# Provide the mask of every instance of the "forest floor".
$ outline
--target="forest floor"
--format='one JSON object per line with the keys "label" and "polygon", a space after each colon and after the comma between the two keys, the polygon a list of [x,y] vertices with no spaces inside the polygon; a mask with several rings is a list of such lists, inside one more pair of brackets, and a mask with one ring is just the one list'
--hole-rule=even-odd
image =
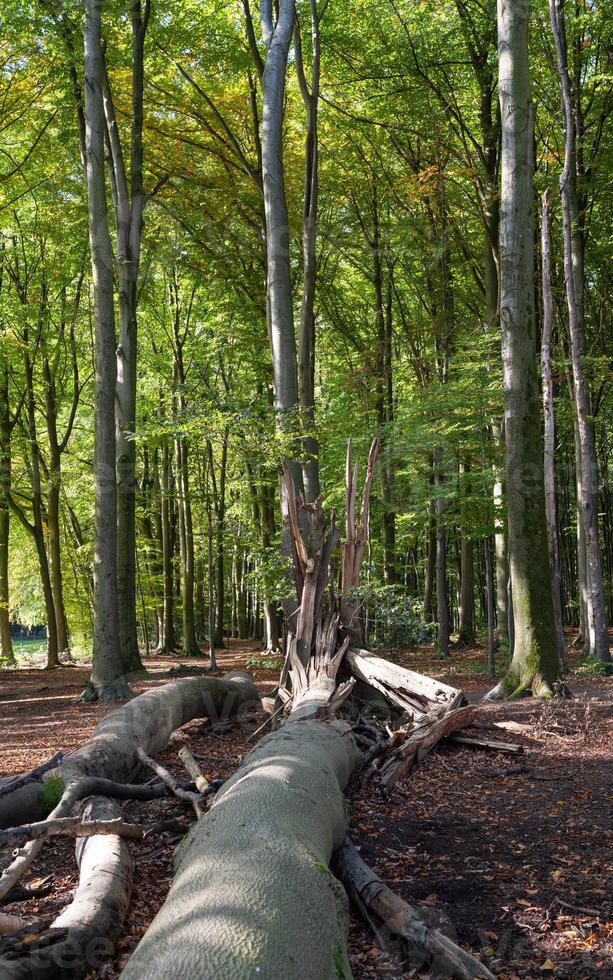
{"label": "forest floor", "polygon": [[[374,780],[365,795],[355,785],[349,788],[352,836],[366,861],[406,900],[442,917],[455,941],[479,955],[500,980],[551,976],[579,980],[613,975],[613,905],[611,889],[613,678],[593,679],[574,669],[568,681],[574,698],[543,704],[528,699],[485,708],[485,717],[471,735],[523,744],[521,756],[448,744],[431,753],[386,802],[381,799]],[[109,707],[76,702],[89,673],[86,664],[45,671],[34,667],[0,673],[0,775],[10,775],[35,767],[61,748],[68,752],[83,742]],[[89,977],[116,978],[165,897],[172,875],[172,853],[179,837],[168,835],[130,844],[135,858],[134,895],[116,957]],[[204,759],[201,763],[209,778],[229,776],[254,743],[247,739],[265,717],[255,713],[220,735],[207,732],[204,722],[192,722],[174,734],[166,750],[157,757],[179,778],[186,778],[176,754],[183,743]],[[51,839],[34,869],[31,881],[50,877],[48,895],[30,902],[3,906],[3,912],[54,915],[70,900],[77,881],[73,841]],[[461,688],[475,701],[489,688],[481,670],[483,650],[456,651],[450,661],[435,661],[431,647],[390,657]],[[352,918],[350,957],[356,979],[413,977],[381,952],[361,921]],[[264,693],[276,683],[278,665],[265,658],[258,669],[254,644],[232,641],[230,649],[217,652],[221,671],[246,666]],[[143,821],[188,814],[175,799],[145,804],[130,802],[124,806],[128,820]],[[146,660],[152,678],[132,684],[137,693],[170,680],[166,671],[185,659],[152,656]],[[207,665],[205,657],[188,663]],[[502,774],[519,765],[522,772]]]}

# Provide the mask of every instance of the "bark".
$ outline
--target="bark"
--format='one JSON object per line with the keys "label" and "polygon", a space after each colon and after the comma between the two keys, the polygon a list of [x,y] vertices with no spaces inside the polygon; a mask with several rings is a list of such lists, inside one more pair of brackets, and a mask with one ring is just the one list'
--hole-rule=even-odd
{"label": "bark", "polygon": [[[27,426],[30,448],[29,472],[32,491],[32,525],[21,516],[22,523],[32,534],[37,552],[45,607],[47,635],[47,667],[59,666],[59,653],[57,625],[53,590],[45,538],[41,475],[41,456],[37,433],[33,367],[29,346],[29,333],[27,327],[24,331],[24,349],[23,356],[26,396],[25,395]],[[43,285],[38,329],[40,334],[46,301]]]}
{"label": "bark", "polygon": [[107,139],[110,152],[111,178],[117,230],[117,255],[119,286],[119,342],[117,348],[116,397],[117,554],[117,570],[119,637],[122,662],[126,673],[143,670],[138,648],[136,608],[136,444],[133,438],[136,422],[137,356],[137,289],[140,261],[143,215],[146,198],[143,181],[143,123],[144,47],[150,12],[149,0],[142,6],[140,0],[131,0],[132,37],[132,106],[130,144],[130,165],[126,168],[108,77],[104,69],[103,84]]}
{"label": "bark", "polygon": [[[243,706],[258,704],[257,689],[248,675],[238,671],[228,675],[222,680],[201,677],[185,679],[148,691],[107,715],[101,720],[86,743],[65,759],[57,770],[51,774],[59,777],[63,792],[60,800],[51,812],[50,819],[68,816],[83,792],[92,792],[87,777],[109,778],[118,782],[129,783],[140,769],[139,749],[153,755],[165,747],[173,731],[195,717],[207,717],[214,723],[227,720]],[[39,852],[43,841],[29,841],[0,878],[0,901],[27,871]],[[4,799],[10,804],[12,798],[9,793]],[[23,787],[17,795],[30,787]]]}
{"label": "bark", "polygon": [[319,449],[315,423],[315,341],[316,337],[315,306],[317,271],[317,256],[316,251],[319,190],[319,169],[318,118],[321,52],[320,39],[320,23],[322,15],[318,12],[316,0],[309,0],[310,13],[312,69],[310,89],[305,75],[299,22],[296,16],[294,31],[297,74],[306,116],[302,244],[303,252],[303,281],[300,316],[299,369],[299,397],[302,419],[304,460],[302,465],[305,500],[312,503],[320,494],[319,463]]}
{"label": "bark", "polygon": [[502,124],[502,168],[500,242],[501,265],[501,318],[504,385],[508,527],[515,639],[513,657],[507,673],[490,697],[512,696],[531,689],[535,695],[552,695],[552,685],[560,673],[556,647],[545,513],[542,442],[540,427],[539,394],[535,358],[536,344],[533,277],[534,271],[534,243],[532,213],[532,170],[533,134],[528,55],[529,3],[513,4],[498,0],[499,65],[499,89]]}
{"label": "bark", "polygon": [[446,530],[445,517],[446,503],[443,496],[444,478],[442,471],[442,449],[438,448],[435,451],[435,477],[438,493],[436,500],[436,513],[437,517],[436,532],[436,582],[437,604],[437,641],[438,651],[445,657],[449,656],[450,615],[447,592],[446,545]]}
{"label": "bark", "polygon": [[98,0],[86,0],[84,31],[84,78],[86,129],[86,172],[89,234],[93,282],[95,333],[95,406],[94,434],[95,448],[94,613],[93,657],[91,683],[99,699],[129,696],[129,692],[122,680],[123,668],[119,645],[117,590],[117,498],[115,464],[115,406],[116,366],[112,244],[109,236],[104,167],[104,115],[102,94],[103,64],[101,37],[101,10]]}
{"label": "bark", "polygon": [[495,618],[494,585],[493,578],[494,574],[491,545],[489,538],[485,538],[484,543],[486,575],[487,631],[487,655],[488,677],[492,679],[495,675],[495,644],[494,640]]}
{"label": "bark", "polygon": [[162,447],[162,482],[161,505],[162,556],[163,576],[163,629],[162,646],[164,651],[169,652],[175,651],[176,641],[174,619],[173,551],[173,545],[170,516],[171,504],[172,467],[169,447],[166,440]]}
{"label": "bark", "polygon": [[461,539],[460,552],[460,559],[461,563],[460,578],[459,640],[460,645],[471,646],[475,644],[475,621],[474,608],[475,602],[473,542],[465,536]]}
{"label": "bark", "polygon": [[576,127],[568,69],[563,0],[550,0],[550,15],[556,50],[565,123],[565,149],[564,166],[560,179],[560,190],[562,206],[564,249],[564,269],[570,333],[575,411],[577,420],[581,463],[580,498],[581,516],[584,529],[587,566],[588,596],[587,608],[591,655],[607,664],[611,663],[605,608],[600,547],[598,538],[597,491],[597,463],[588,391],[585,379],[583,351],[583,281],[578,281],[576,239],[573,232],[580,220],[577,190]]}
{"label": "bark", "polygon": [[470,723],[474,718],[478,710],[477,706],[471,705],[454,708],[453,703],[437,718],[438,709],[430,715],[422,718],[419,725],[409,736],[404,743],[399,746],[381,768],[381,788],[387,796],[399,780],[403,779],[410,771],[412,767],[418,763],[445,737]]}
{"label": "bark", "polygon": [[433,498],[429,503],[428,544],[425,579],[423,613],[425,622],[429,623],[433,621],[433,600],[436,571],[436,503]]}
{"label": "bark", "polygon": [[[302,471],[297,461],[298,397],[297,363],[289,247],[289,222],[285,186],[283,142],[283,124],[287,62],[294,24],[295,0],[280,0],[276,19],[273,23],[273,5],[266,0],[259,8],[266,54],[261,77],[262,95],[262,131],[261,146],[266,242],[268,323],[273,365],[274,387],[274,406],[277,416],[277,427],[287,442],[285,454],[297,489],[302,490]],[[282,489],[281,508],[285,523],[287,519],[285,495]]]}
{"label": "bark", "polygon": [[13,426],[11,422],[8,387],[8,367],[3,354],[0,360],[0,657],[4,664],[10,666],[16,663],[13,648],[10,624],[8,568],[9,564],[9,543],[10,517],[9,502],[11,483],[11,435]]}
{"label": "bark", "polygon": [[542,216],[541,239],[543,317],[541,347],[541,368],[544,426],[544,461],[545,503],[550,561],[552,576],[552,589],[557,648],[560,667],[564,667],[564,640],[560,580],[560,570],[555,475],[555,422],[553,398],[554,394],[551,364],[551,349],[553,326],[553,301],[551,285],[550,227],[549,219],[550,192],[546,190],[542,199]]}
{"label": "bark", "polygon": [[[53,922],[50,929],[41,935],[41,949],[37,949],[37,940],[25,942],[21,951],[25,954],[13,959],[0,959],[0,974],[4,980],[38,980],[42,977],[52,976],[58,980],[72,980],[96,972],[112,954],[123,925],[131,896],[133,864],[128,845],[120,837],[97,835],[76,841],[76,854],[79,871],[79,884],[71,903]],[[84,810],[84,819],[97,821],[121,818],[122,812],[117,803],[102,797],[92,797]],[[49,945],[42,945],[46,939]]]}
{"label": "bark", "polygon": [[[348,925],[346,895],[327,868],[333,851],[343,840],[346,822],[342,791],[359,757],[352,735],[343,727],[315,721],[290,721],[284,728],[262,739],[218,794],[211,810],[197,824],[179,850],[176,874],[169,895],[122,974],[123,980],[205,975],[213,980],[246,980],[259,971],[264,976],[302,977],[307,980],[337,980],[338,976],[351,976],[345,952]],[[310,940],[316,927],[316,943]]]}
{"label": "bark", "polygon": [[[494,502],[495,524],[496,611],[497,635],[499,645],[508,646],[510,627],[509,621],[510,615],[508,600],[509,566],[508,545],[508,530],[506,514],[505,492],[503,468],[496,463],[493,468],[494,472],[493,498]],[[492,436],[496,446],[504,447],[505,437],[504,423],[501,427],[495,423],[492,427]]]}

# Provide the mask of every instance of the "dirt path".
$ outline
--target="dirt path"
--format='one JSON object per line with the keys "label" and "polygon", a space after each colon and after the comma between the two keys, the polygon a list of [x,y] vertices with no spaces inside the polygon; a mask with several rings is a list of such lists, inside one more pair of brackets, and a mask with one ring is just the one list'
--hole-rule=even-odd
{"label": "dirt path", "polygon": [[[610,884],[613,787],[611,777],[611,715],[613,680],[571,682],[574,700],[542,705],[528,700],[487,709],[486,724],[510,720],[512,730],[486,728],[470,733],[524,744],[522,757],[449,745],[430,755],[386,803],[380,799],[375,783],[364,797],[353,787],[349,794],[353,839],[367,861],[406,899],[446,918],[457,941],[481,956],[500,980],[551,976],[576,980],[613,975],[612,905]],[[0,775],[22,771],[43,761],[60,747],[68,751],[84,740],[107,708],[73,703],[87,678],[87,668],[67,667],[52,671],[3,672],[0,690],[0,714],[3,736],[0,749]],[[116,977],[163,900],[171,880],[171,859],[177,836],[135,843],[135,896],[116,958],[91,976]],[[176,732],[161,759],[177,776],[184,777],[176,755],[182,743],[188,742],[211,778],[229,776],[252,745],[246,739],[262,719],[255,715],[225,733],[212,735],[197,721]],[[75,881],[72,843],[54,840],[47,845],[32,877],[52,875],[50,895],[29,906],[28,912],[54,913],[70,900]],[[355,979],[412,977],[381,952],[359,921],[352,922],[350,952]],[[433,663],[428,650],[401,658],[406,665],[445,677],[475,699],[488,688],[481,678]],[[128,819],[145,820],[171,816],[191,819],[189,812],[174,800],[126,804]],[[254,647],[233,643],[230,650],[218,652],[221,670],[244,666]],[[160,674],[179,662],[176,658],[155,658],[148,662],[153,678],[133,685],[138,692],[169,680]],[[259,669],[255,676],[263,691],[274,683],[277,673]],[[518,774],[494,775],[517,764],[527,768]],[[2,910],[22,914],[26,911],[22,903]]]}

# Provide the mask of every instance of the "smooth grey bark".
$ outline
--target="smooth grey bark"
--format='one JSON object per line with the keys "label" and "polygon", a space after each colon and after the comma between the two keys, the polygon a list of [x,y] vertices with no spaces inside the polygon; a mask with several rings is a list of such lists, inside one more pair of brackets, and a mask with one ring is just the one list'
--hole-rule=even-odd
{"label": "smooth grey bark", "polygon": [[[510,611],[508,601],[509,567],[508,548],[508,531],[506,515],[505,490],[503,468],[495,462],[493,492],[495,529],[496,607],[497,635],[499,644],[508,644],[510,629]],[[492,427],[492,436],[496,446],[504,446],[505,436],[505,426],[494,423]]]}
{"label": "smooth grey bark", "polygon": [[560,178],[560,191],[562,207],[564,251],[564,268],[571,348],[574,399],[579,438],[581,471],[579,499],[585,538],[588,590],[587,605],[590,654],[605,664],[611,663],[605,607],[600,546],[598,538],[597,491],[597,463],[593,428],[583,361],[583,340],[584,334],[583,311],[584,294],[583,281],[578,282],[576,248],[576,238],[572,233],[579,223],[579,207],[577,189],[576,126],[568,66],[563,0],[550,0],[549,7],[557,58],[564,122],[565,145],[564,166]]}
{"label": "smooth grey bark", "polygon": [[316,251],[319,190],[319,160],[318,119],[321,56],[320,23],[326,5],[319,13],[316,0],[309,0],[311,47],[311,83],[309,88],[304,69],[300,25],[296,15],[294,30],[297,75],[306,115],[302,241],[303,257],[303,280],[300,317],[300,334],[298,368],[300,405],[302,418],[304,459],[302,465],[305,500],[312,503],[320,494],[319,462],[319,447],[316,433],[315,410],[315,347],[316,335],[315,306],[317,271],[317,255]]}
{"label": "smooth grey bark", "polygon": [[486,572],[486,597],[487,619],[487,655],[488,677],[493,679],[495,675],[495,643],[494,639],[495,621],[494,580],[494,572],[491,542],[489,538],[485,538],[484,543],[485,568]]}
{"label": "smooth grey bark", "polygon": [[86,175],[89,231],[94,303],[95,339],[95,401],[94,424],[95,457],[94,464],[95,497],[94,560],[94,628],[91,684],[99,699],[129,696],[130,692],[122,680],[123,668],[119,645],[117,592],[117,495],[115,465],[115,404],[116,370],[113,264],[113,254],[108,225],[104,157],[105,124],[102,92],[104,72],[101,37],[101,5],[99,0],[85,0],[84,45],[84,80],[86,135]]}
{"label": "smooth grey bark", "polygon": [[140,261],[143,215],[146,199],[143,181],[143,127],[144,45],[150,14],[150,1],[145,0],[144,8],[139,0],[131,0],[132,44],[132,77],[130,163],[126,168],[109,82],[105,71],[103,78],[104,107],[109,151],[111,185],[117,229],[117,258],[119,285],[119,341],[117,349],[116,397],[117,554],[117,577],[120,650],[125,672],[140,671],[143,667],[138,648],[136,606],[136,445],[133,438],[136,423],[137,351],[137,287]]}
{"label": "smooth grey bark", "polygon": [[544,464],[545,502],[550,560],[552,576],[552,589],[557,647],[560,666],[564,667],[564,641],[562,607],[555,476],[555,422],[553,398],[554,392],[551,365],[551,350],[553,327],[553,301],[551,281],[550,226],[550,191],[546,190],[542,198],[541,246],[542,266],[542,300],[543,306],[541,352],[541,374],[544,426]]}
{"label": "smooth grey bark", "polygon": [[539,390],[535,358],[534,253],[532,174],[533,134],[528,49],[529,2],[498,0],[499,93],[502,124],[502,166],[500,234],[502,351],[504,385],[508,527],[515,641],[513,655],[507,674],[488,697],[514,696],[531,689],[536,696],[551,696],[559,668],[556,645],[546,525]]}
{"label": "smooth grey bark", "polygon": [[246,980],[255,976],[331,980],[352,976],[346,954],[348,902],[344,891],[327,867],[333,851],[344,839],[346,819],[342,792],[359,758],[351,733],[343,725],[291,719],[282,729],[263,738],[219,792],[210,811],[198,822],[180,847],[177,857],[177,870],[168,897],[122,973],[122,980],[162,980],[170,976],[205,977],[211,980]]}
{"label": "smooth grey bark", "polygon": [[[268,322],[274,375],[274,404],[278,429],[285,441],[284,454],[297,490],[303,488],[302,469],[298,461],[299,404],[296,347],[289,248],[289,222],[285,186],[283,143],[283,124],[287,62],[294,26],[295,0],[280,0],[275,22],[271,0],[265,0],[260,5],[261,28],[266,51],[261,77],[262,97],[262,130],[261,145],[266,244]],[[287,521],[287,504],[283,487],[281,487],[281,508],[285,526]]]}
{"label": "smooth grey bark", "polygon": [[[463,530],[460,545],[460,587],[459,610],[459,645],[470,646],[475,643],[475,593],[474,570],[474,550],[473,541]],[[470,466],[468,462],[460,463],[460,477],[464,474],[470,472]]]}

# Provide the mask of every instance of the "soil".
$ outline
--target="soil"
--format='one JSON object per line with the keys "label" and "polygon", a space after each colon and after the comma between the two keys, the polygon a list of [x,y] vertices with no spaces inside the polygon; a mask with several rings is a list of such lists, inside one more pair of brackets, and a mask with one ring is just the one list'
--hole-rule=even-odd
{"label": "soil", "polygon": [[[479,956],[500,979],[552,977],[577,979],[613,976],[613,904],[610,884],[613,786],[611,776],[613,679],[570,678],[573,697],[543,704],[526,699],[510,704],[488,706],[468,735],[523,745],[521,755],[448,744],[439,747],[384,801],[374,780],[364,794],[355,782],[348,790],[352,839],[366,861],[407,901],[436,915],[456,942]],[[23,772],[45,761],[61,747],[67,752],[82,743],[111,705],[88,705],[77,701],[88,675],[88,666],[64,666],[51,671],[36,669],[0,673],[0,716],[3,736],[0,751],[0,776]],[[89,977],[116,978],[164,899],[172,877],[172,853],[181,835],[169,834],[130,844],[135,859],[134,896],[115,958]],[[187,778],[176,755],[182,744],[189,744],[209,778],[228,777],[254,743],[248,739],[266,717],[255,713],[222,733],[208,731],[206,722],[194,721],[174,734],[166,750],[157,757],[179,780]],[[72,840],[49,840],[26,883],[46,881],[47,895],[25,902],[3,904],[2,911],[10,914],[55,916],[70,899],[77,882]],[[463,689],[475,701],[490,687],[479,670],[484,658],[483,650],[459,651],[447,662],[434,661],[432,648],[393,658]],[[355,979],[412,977],[416,970],[383,952],[359,918],[351,917],[350,957]],[[263,694],[276,683],[278,669],[254,669],[255,645],[231,640],[230,649],[217,651],[221,671],[248,666]],[[168,799],[146,804],[125,803],[126,818],[141,822],[173,817],[190,823],[194,815],[179,801]],[[169,681],[168,670],[180,664],[207,666],[207,658],[148,657],[149,678],[131,684],[136,693]]]}

